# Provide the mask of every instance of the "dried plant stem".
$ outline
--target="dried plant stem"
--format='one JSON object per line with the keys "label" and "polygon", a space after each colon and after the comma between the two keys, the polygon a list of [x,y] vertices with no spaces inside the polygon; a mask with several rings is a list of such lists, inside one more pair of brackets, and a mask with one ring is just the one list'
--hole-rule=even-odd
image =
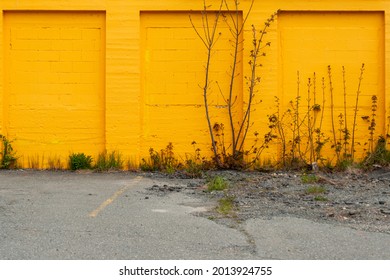
{"label": "dried plant stem", "polygon": [[[259,57],[265,55],[265,53],[260,53],[261,49],[265,47],[269,47],[270,43],[263,44],[263,39],[269,26],[274,21],[274,17],[278,14],[276,12],[266,21],[263,28],[260,32],[260,36],[257,40],[257,31],[254,25],[252,25],[252,35],[253,33],[252,45],[253,47],[251,51],[249,64],[250,66],[250,72],[251,74],[249,78],[248,99],[248,103],[246,109],[245,107],[244,116],[239,128],[236,139],[237,144],[235,146],[238,151],[242,151],[249,128],[251,123],[250,119],[252,110],[252,106],[255,95],[255,90],[256,86],[260,83],[261,79],[257,75],[257,68],[261,66],[258,62]],[[253,6],[253,0],[252,3]]]}
{"label": "dried plant stem", "polygon": [[298,154],[300,150],[300,134],[299,117],[299,113],[300,93],[300,75],[298,70],[297,72],[297,91],[294,114],[293,123],[293,131],[292,142],[292,146],[291,150],[292,158],[295,158],[296,150],[297,147],[298,149]]}
{"label": "dried plant stem", "polygon": [[311,87],[312,85],[311,80],[309,77],[307,85],[308,89],[307,96],[307,121],[308,133],[307,148],[309,151],[309,163],[311,164],[313,161],[314,155],[314,151],[312,130],[311,113],[312,108],[311,103]]}
{"label": "dried plant stem", "polygon": [[210,27],[206,2],[206,0],[204,0],[204,7],[202,13],[202,19],[204,35],[201,35],[192,20],[190,15],[190,20],[192,27],[205,46],[207,51],[207,58],[205,68],[205,78],[203,88],[203,95],[205,110],[209,133],[211,139],[214,156],[216,162],[219,167],[222,165],[219,157],[215,139],[209,111],[209,105],[208,96],[210,88],[210,76],[209,78],[212,52],[218,37],[216,36],[218,23],[222,12],[222,7],[225,0],[221,0],[219,8],[215,16],[213,25]]}
{"label": "dried plant stem", "polygon": [[336,165],[339,164],[340,160],[340,154],[338,150],[338,146],[337,143],[335,126],[334,121],[334,105],[333,90],[332,75],[331,71],[331,67],[329,64],[328,69],[329,86],[330,96],[330,102],[331,120],[332,129],[333,139],[333,143],[336,153],[336,158],[337,162]]}
{"label": "dried plant stem", "polygon": [[361,91],[361,82],[363,78],[364,68],[364,63],[363,63],[360,70],[360,73],[357,91],[356,93],[356,97],[354,113],[354,117],[352,131],[351,153],[351,157],[352,161],[354,160],[355,146],[355,139],[356,123],[358,108],[359,98]]}
{"label": "dried plant stem", "polygon": [[316,150],[316,161],[321,159],[321,151],[322,147],[324,144],[322,141],[322,126],[324,117],[325,105],[325,80],[326,79],[322,78],[322,104],[320,108],[321,110],[321,114],[318,128],[316,129],[317,133],[317,138],[316,145],[317,143]]}
{"label": "dried plant stem", "polygon": [[344,132],[343,130],[344,137],[343,141],[344,149],[344,156],[345,158],[348,154],[348,145],[349,133],[347,119],[347,92],[346,83],[345,72],[345,68],[346,67],[342,66],[343,81],[344,97]]}
{"label": "dried plant stem", "polygon": [[[256,76],[256,70],[257,66],[256,61],[262,40],[262,35],[259,42],[255,41],[253,56],[250,58],[255,61],[252,68],[251,66],[251,84],[249,90],[248,107],[244,113],[244,117],[239,126],[239,129],[236,136],[236,127],[234,121],[234,114],[233,109],[235,102],[237,99],[237,95],[234,95],[234,87],[236,79],[239,73],[237,75],[237,66],[240,61],[238,59],[239,52],[242,51],[241,45],[242,41],[241,36],[244,30],[245,23],[252,9],[255,0],[252,0],[250,6],[246,15],[241,23],[240,22],[239,0],[234,0],[234,11],[232,12],[226,0],[224,2],[226,9],[229,13],[230,21],[225,20],[233,37],[233,51],[232,55],[233,59],[231,67],[230,80],[227,103],[232,141],[232,153],[234,160],[240,160],[243,154],[242,150],[250,124],[250,116],[254,93],[254,89],[257,77]],[[256,40],[256,30],[254,30],[254,40]],[[257,42],[259,46],[255,46]]]}

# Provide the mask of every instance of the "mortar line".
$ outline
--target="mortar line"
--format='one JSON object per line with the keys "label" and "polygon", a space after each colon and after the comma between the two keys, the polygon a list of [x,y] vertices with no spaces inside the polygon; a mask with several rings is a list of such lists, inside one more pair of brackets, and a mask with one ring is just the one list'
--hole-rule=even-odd
{"label": "mortar line", "polygon": [[135,184],[139,182],[142,178],[141,176],[137,176],[136,178],[132,180],[129,184],[123,187],[117,191],[109,198],[99,205],[96,209],[89,213],[88,217],[94,218],[109,205],[112,203],[127,190]]}

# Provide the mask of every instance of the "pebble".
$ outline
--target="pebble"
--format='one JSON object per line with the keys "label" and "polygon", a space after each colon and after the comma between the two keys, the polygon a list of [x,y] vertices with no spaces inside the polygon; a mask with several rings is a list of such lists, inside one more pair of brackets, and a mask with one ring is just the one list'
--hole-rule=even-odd
{"label": "pebble", "polygon": [[[390,232],[390,225],[387,219],[390,215],[390,185],[389,181],[384,182],[380,180],[367,180],[365,174],[355,176],[351,179],[346,178],[345,174],[340,175],[328,174],[321,175],[326,179],[333,180],[332,184],[326,184],[329,201],[318,203],[314,200],[314,196],[306,193],[306,185],[301,184],[301,173],[288,173],[276,172],[265,174],[255,174],[256,176],[250,177],[251,173],[238,176],[234,171],[230,173],[223,173],[223,176],[234,177],[238,188],[233,187],[228,190],[229,194],[235,195],[242,209],[241,214],[243,219],[259,216],[267,218],[284,213],[300,217],[333,220],[340,222],[344,219],[346,223],[353,222],[354,227]],[[186,191],[186,194],[203,195],[203,192],[212,199],[216,200],[224,196],[224,192],[204,192],[204,181],[191,180],[186,183],[177,182],[163,183],[154,185],[148,189],[157,193],[157,195],[168,194],[177,191]],[[246,175],[249,179],[239,183],[235,177],[245,178]],[[150,193],[145,193],[144,198],[149,200]]]}
{"label": "pebble", "polygon": [[390,215],[390,209],[381,209],[381,211],[380,209],[381,213],[388,215]]}
{"label": "pebble", "polygon": [[353,205],[354,203],[355,202],[348,201],[344,201],[344,204],[349,205]]}

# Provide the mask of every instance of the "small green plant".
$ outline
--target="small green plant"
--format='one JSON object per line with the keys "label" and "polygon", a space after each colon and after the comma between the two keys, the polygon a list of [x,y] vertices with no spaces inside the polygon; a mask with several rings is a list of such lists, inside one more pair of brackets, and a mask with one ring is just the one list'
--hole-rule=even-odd
{"label": "small green plant", "polygon": [[307,188],[305,192],[308,194],[322,194],[326,192],[326,191],[325,187],[321,186],[311,186]]}
{"label": "small green plant", "polygon": [[215,176],[208,181],[207,185],[207,189],[209,192],[216,191],[220,191],[224,190],[228,188],[228,183],[226,179],[220,176]]}
{"label": "small green plant", "polygon": [[369,152],[365,159],[364,159],[362,163],[364,167],[369,169],[370,168],[375,164],[383,166],[388,166],[390,163],[390,150],[387,149],[386,144],[386,139],[383,137],[379,137],[375,149],[371,152]]}
{"label": "small green plant", "polygon": [[344,171],[351,167],[355,166],[356,165],[354,161],[350,158],[342,158],[337,162],[336,163],[334,167],[334,170],[339,171]]}
{"label": "small green plant", "polygon": [[99,154],[94,167],[97,171],[98,171],[119,170],[123,168],[123,164],[122,155],[118,152],[114,151],[110,153],[108,153],[105,149],[105,151]]}
{"label": "small green plant", "polygon": [[322,201],[320,202],[328,201],[328,198],[320,195],[318,195],[314,197],[314,200],[317,201]]}
{"label": "small green plant", "polygon": [[201,152],[200,148],[197,147],[197,143],[194,141],[190,144],[192,145],[194,150],[194,154],[192,154],[186,155],[186,160],[184,166],[184,172],[189,176],[193,178],[198,178],[202,177],[203,170],[208,169],[212,169],[214,166],[214,162],[206,159],[206,158],[201,156]]}
{"label": "small green plant", "polygon": [[92,159],[93,158],[89,155],[85,155],[84,153],[72,153],[69,157],[69,166],[71,170],[87,169],[91,169]]}
{"label": "small green plant", "polygon": [[4,136],[0,134],[0,146],[2,146],[2,148],[0,152],[1,159],[0,164],[0,168],[3,169],[7,169],[14,168],[16,165],[17,158],[12,146],[12,141],[8,140],[7,137]]}
{"label": "small green plant", "polygon": [[187,175],[188,175],[193,178],[198,178],[202,177],[203,165],[200,163],[198,163],[190,159],[189,158],[186,162],[184,169]]}
{"label": "small green plant", "polygon": [[219,213],[226,216],[227,215],[232,214],[232,213],[234,209],[234,203],[235,197],[233,196],[227,196],[222,198],[218,201],[218,205],[216,209],[218,213]]}
{"label": "small green plant", "polygon": [[319,178],[314,174],[303,174],[302,176],[301,174],[301,179],[302,183],[306,184],[310,184],[315,183],[319,181]]}

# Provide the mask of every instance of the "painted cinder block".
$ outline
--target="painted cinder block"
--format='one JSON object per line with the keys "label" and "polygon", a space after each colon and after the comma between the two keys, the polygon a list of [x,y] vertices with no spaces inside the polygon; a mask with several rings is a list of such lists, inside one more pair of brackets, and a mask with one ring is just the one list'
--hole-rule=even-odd
{"label": "painted cinder block", "polygon": [[[203,1],[138,1],[70,0],[60,4],[47,0],[1,0],[2,17],[0,24],[0,133],[14,139],[14,148],[22,158],[21,164],[28,168],[28,156],[53,153],[65,161],[70,151],[97,154],[105,149],[123,151],[125,156],[136,161],[148,156],[149,147],[161,148],[174,141],[174,148],[184,155],[193,149],[191,141],[202,143],[202,152],[209,153],[209,141],[204,111],[201,85],[204,81],[205,49],[193,30],[188,17],[190,13],[199,27],[200,11],[203,7]],[[388,122],[390,75],[390,53],[389,1],[334,1],[307,1],[269,0],[256,1],[244,32],[240,63],[235,91],[239,95],[235,117],[238,122],[242,116],[242,109],[246,104],[247,87],[244,77],[249,74],[249,52],[252,40],[250,26],[254,23],[259,29],[269,15],[280,8],[281,12],[266,34],[265,40],[272,42],[266,56],[261,58],[262,67],[258,70],[262,78],[252,116],[254,124],[250,131],[247,146],[251,146],[254,130],[264,135],[268,130],[268,116],[276,111],[275,96],[279,97],[284,110],[289,106],[289,101],[296,96],[297,80],[296,71],[300,71],[302,96],[306,90],[307,79],[315,71],[319,79],[326,77],[327,65],[332,65],[337,98],[336,111],[342,111],[341,64],[347,68],[348,103],[353,105],[360,65],[363,61],[366,66],[359,109],[358,137],[364,139],[368,125],[360,117],[370,115],[372,94],[379,97],[376,135],[386,134]],[[230,67],[229,29],[225,26],[220,29],[222,35],[212,59],[212,91],[210,95],[212,121],[228,123],[223,97],[216,86],[215,81],[225,90],[229,83],[227,73]],[[278,159],[280,149],[276,142],[267,153],[267,157]],[[249,1],[241,1],[243,15],[249,9]],[[323,128],[330,132],[329,114]],[[353,107],[348,108],[347,119],[353,118]],[[209,0],[212,9],[217,9],[218,1]]]}

